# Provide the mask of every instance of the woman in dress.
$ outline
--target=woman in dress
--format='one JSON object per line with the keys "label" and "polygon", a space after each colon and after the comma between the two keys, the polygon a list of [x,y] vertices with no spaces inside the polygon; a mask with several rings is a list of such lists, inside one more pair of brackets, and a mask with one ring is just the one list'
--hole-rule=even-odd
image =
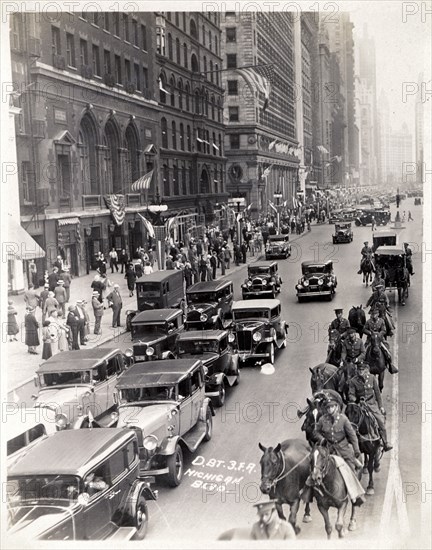
{"label": "woman in dress", "polygon": [[9,342],[18,341],[16,337],[19,332],[19,328],[16,319],[17,312],[13,304],[13,300],[8,300],[8,312],[7,331],[9,338]]}
{"label": "woman in dress", "polygon": [[127,284],[129,291],[129,296],[133,296],[135,287],[136,276],[133,264],[131,262],[128,266],[125,276],[126,280],[127,280]]}
{"label": "woman in dress", "polygon": [[45,320],[43,323],[42,334],[43,346],[42,355],[42,359],[45,360],[49,359],[52,355],[51,340],[51,335],[50,324],[51,324],[49,320]]}

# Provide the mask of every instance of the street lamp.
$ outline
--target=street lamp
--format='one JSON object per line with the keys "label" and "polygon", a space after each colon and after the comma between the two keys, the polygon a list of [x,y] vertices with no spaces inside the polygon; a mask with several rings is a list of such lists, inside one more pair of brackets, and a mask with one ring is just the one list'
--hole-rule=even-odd
{"label": "street lamp", "polygon": [[279,235],[280,233],[280,213],[279,208],[280,202],[279,202],[283,197],[282,191],[278,190],[274,193],[274,199],[276,200],[277,214],[277,231]]}
{"label": "street lamp", "polygon": [[240,193],[237,189],[237,196],[232,196],[231,200],[229,202],[232,206],[236,205],[237,207],[237,228],[238,240],[238,244],[241,245],[242,241],[242,230],[241,232],[242,219],[240,215],[241,211],[240,207],[245,206],[246,202],[246,199],[240,195]]}
{"label": "street lamp", "polygon": [[165,269],[165,248],[164,241],[165,243],[166,234],[164,222],[162,215],[162,213],[168,211],[168,205],[162,204],[162,200],[159,195],[157,191],[155,203],[148,206],[148,210],[153,216],[153,224],[155,233],[156,245],[156,251],[159,270]]}

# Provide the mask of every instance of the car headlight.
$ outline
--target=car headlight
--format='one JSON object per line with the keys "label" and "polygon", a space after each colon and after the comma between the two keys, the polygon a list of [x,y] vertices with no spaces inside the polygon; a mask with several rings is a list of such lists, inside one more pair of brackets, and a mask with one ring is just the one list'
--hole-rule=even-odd
{"label": "car headlight", "polygon": [[131,348],[127,348],[124,353],[126,357],[131,358],[133,357],[133,349]]}
{"label": "car headlight", "polygon": [[255,332],[253,335],[253,339],[256,343],[257,342],[261,341],[262,337],[262,334],[259,332]]}
{"label": "car headlight", "polygon": [[150,453],[154,452],[158,446],[159,442],[157,437],[153,435],[148,435],[150,436],[146,436],[143,440],[143,446],[146,451]]}
{"label": "car headlight", "polygon": [[296,287],[297,289],[301,289],[302,287],[302,285],[301,284],[297,284]]}
{"label": "car headlight", "polygon": [[235,335],[233,333],[229,333],[228,337],[228,341],[231,343],[233,343],[235,340]]}
{"label": "car headlight", "polygon": [[266,286],[268,284],[267,280],[263,279],[262,282],[263,286]]}
{"label": "car headlight", "polygon": [[309,286],[309,282],[306,280],[304,281],[303,282],[303,286],[305,286],[305,287]]}
{"label": "car headlight", "polygon": [[320,286],[324,284],[324,283],[323,279],[319,279],[318,281],[318,285]]}
{"label": "car headlight", "polygon": [[155,352],[154,348],[150,346],[146,349],[146,355],[148,356],[152,356]]}
{"label": "car headlight", "polygon": [[55,422],[57,430],[63,430],[67,428],[69,423],[67,417],[64,413],[57,413],[55,417]]}
{"label": "car headlight", "polygon": [[113,411],[110,416],[112,421],[117,421],[119,417],[119,415],[117,411]]}
{"label": "car headlight", "polygon": [[200,315],[200,321],[202,322],[206,322],[208,318],[207,314],[204,314],[204,313]]}
{"label": "car headlight", "polygon": [[248,287],[251,287],[252,286],[252,282],[250,281],[248,281],[247,284]]}

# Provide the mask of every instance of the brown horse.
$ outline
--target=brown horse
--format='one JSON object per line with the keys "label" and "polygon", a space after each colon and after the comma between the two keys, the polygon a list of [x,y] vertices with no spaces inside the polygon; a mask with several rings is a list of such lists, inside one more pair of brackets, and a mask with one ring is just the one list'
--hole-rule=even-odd
{"label": "brown horse", "polygon": [[363,283],[365,283],[367,288],[369,284],[369,281],[372,281],[373,277],[372,273],[374,272],[374,268],[372,260],[370,255],[364,257],[363,261],[361,263],[361,271],[363,275]]}
{"label": "brown horse", "polygon": [[338,367],[340,363],[341,354],[342,350],[342,341],[340,333],[337,329],[333,329],[329,331],[329,340],[327,352],[327,357],[324,363],[329,363]]}
{"label": "brown horse", "polygon": [[[279,517],[284,520],[283,506],[284,502],[290,506],[290,512],[288,520],[294,528],[296,534],[300,533],[300,528],[295,524],[300,503],[300,493],[304,487],[309,474],[310,462],[310,448],[304,441],[297,439],[289,439],[278,444],[274,447],[265,447],[259,442],[259,447],[264,454],[261,458],[261,481],[260,488],[263,494],[268,494],[270,498],[278,501],[276,507]],[[309,501],[305,507],[303,522],[307,523],[311,521]]]}
{"label": "brown horse", "polygon": [[363,329],[366,322],[366,315],[361,303],[361,306],[353,306],[350,310],[348,315],[348,319],[350,326],[356,330],[361,338],[363,334]]}
{"label": "brown horse", "polygon": [[330,389],[338,391],[339,383],[339,371],[338,367],[332,364],[328,363],[321,363],[314,367],[309,369],[311,373],[311,378],[310,383],[312,392],[314,393],[323,389]]}
{"label": "brown horse", "polygon": [[383,340],[381,336],[377,333],[372,332],[369,337],[370,342],[366,347],[365,363],[366,362],[370,365],[370,373],[378,376],[379,387],[381,392],[383,391],[385,371],[387,366],[387,360],[384,352],[382,348]]}

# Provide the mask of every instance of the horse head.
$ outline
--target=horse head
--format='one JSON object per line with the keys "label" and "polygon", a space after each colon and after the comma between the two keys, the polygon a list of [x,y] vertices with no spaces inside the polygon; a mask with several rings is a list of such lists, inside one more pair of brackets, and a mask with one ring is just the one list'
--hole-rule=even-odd
{"label": "horse head", "polygon": [[277,479],[280,474],[280,460],[281,444],[279,443],[275,448],[271,447],[266,448],[259,442],[259,447],[264,453],[260,460],[261,470],[261,480],[260,489],[263,494],[269,494]]}
{"label": "horse head", "polygon": [[315,445],[311,453],[311,478],[314,484],[318,486],[321,484],[326,476],[328,469],[330,457],[329,449],[325,446],[321,445]]}
{"label": "horse head", "polygon": [[311,378],[310,383],[312,392],[314,393],[319,390],[322,389],[325,383],[324,368],[323,369],[321,364],[309,369],[311,373]]}

